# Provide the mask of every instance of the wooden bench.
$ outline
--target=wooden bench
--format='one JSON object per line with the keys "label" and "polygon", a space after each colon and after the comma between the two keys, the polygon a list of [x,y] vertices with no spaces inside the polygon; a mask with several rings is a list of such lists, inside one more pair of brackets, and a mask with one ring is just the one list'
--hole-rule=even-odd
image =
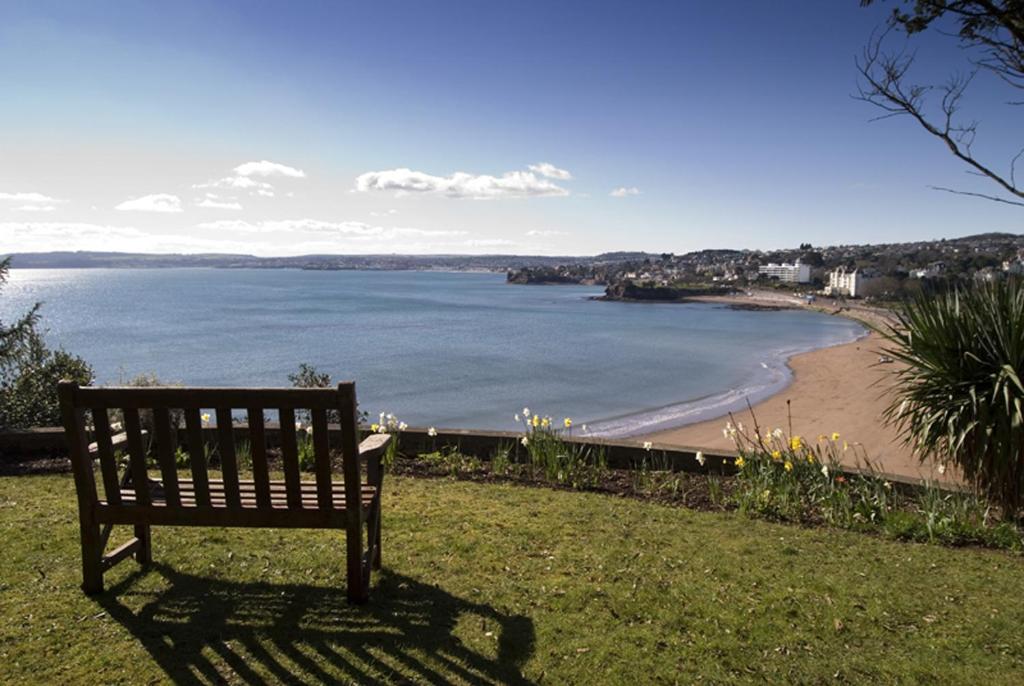
{"label": "wooden bench", "polygon": [[[332,389],[142,388],[83,387],[64,380],[59,385],[59,398],[78,497],[83,569],[83,590],[90,594],[103,591],[103,572],[132,554],[143,565],[151,560],[150,526],[329,528],[345,529],[347,546],[347,596],[351,602],[367,601],[371,570],[380,567],[381,490],[383,474],[381,460],[390,436],[377,433],[359,444],[354,383],[342,383]],[[315,480],[305,482],[300,475],[298,432],[295,419],[297,410],[308,412],[311,422]],[[264,410],[277,410],[280,418],[280,446],[284,480],[270,480]],[[233,409],[247,413],[252,479],[241,479],[234,438]],[[221,478],[210,478],[203,435],[203,410],[214,410]],[[172,426],[172,412],[183,415],[191,478],[179,477],[175,456],[178,427]],[[342,478],[338,481],[331,468],[328,412],[340,415]],[[151,417],[153,446],[159,469],[159,478],[147,470],[147,449],[140,411]],[[113,525],[133,525],[134,537],[110,552],[104,553]],[[118,409],[123,417],[123,434],[112,436],[109,411]],[[124,445],[128,455],[127,468],[119,475],[115,446]],[[92,457],[98,457],[104,497],[98,495]],[[91,416],[94,443],[90,445],[86,413]],[[363,526],[368,530],[366,548],[363,543]],[[364,481],[360,462],[366,463]]]}

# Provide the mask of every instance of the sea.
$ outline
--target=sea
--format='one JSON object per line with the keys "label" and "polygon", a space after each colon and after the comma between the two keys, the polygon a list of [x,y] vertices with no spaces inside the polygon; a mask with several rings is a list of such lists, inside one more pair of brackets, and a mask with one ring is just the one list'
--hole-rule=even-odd
{"label": "sea", "polygon": [[94,368],[98,383],[115,384],[147,372],[169,383],[210,386],[286,386],[301,362],[312,364],[336,381],[355,380],[360,408],[372,417],[387,411],[413,426],[445,428],[517,429],[514,415],[529,411],[575,422],[573,431],[608,437],[633,436],[720,416],[782,390],[792,379],[786,360],[796,353],[852,341],[865,334],[862,326],[848,319],[802,310],[764,311],[734,310],[723,304],[610,302],[593,299],[604,292],[600,287],[508,285],[503,274],[413,271],[314,271],[283,269],[13,269],[0,294],[0,321],[10,321],[39,301],[47,341],[84,358]]}

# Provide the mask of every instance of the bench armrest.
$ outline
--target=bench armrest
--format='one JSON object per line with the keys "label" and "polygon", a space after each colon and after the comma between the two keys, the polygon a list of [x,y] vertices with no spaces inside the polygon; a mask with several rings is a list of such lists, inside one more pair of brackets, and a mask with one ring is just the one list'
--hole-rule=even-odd
{"label": "bench armrest", "polygon": [[359,453],[360,459],[373,459],[382,456],[392,439],[391,435],[386,433],[382,434],[377,433],[369,436],[362,441],[359,446]]}

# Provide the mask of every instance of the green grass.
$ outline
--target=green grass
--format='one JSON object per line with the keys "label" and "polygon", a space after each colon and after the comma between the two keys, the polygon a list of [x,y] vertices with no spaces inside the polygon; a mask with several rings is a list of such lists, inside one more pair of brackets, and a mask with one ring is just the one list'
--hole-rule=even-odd
{"label": "green grass", "polygon": [[80,593],[77,518],[70,476],[0,477],[0,683],[94,683],[321,681],[445,683],[641,683],[742,682],[1021,683],[1024,679],[1024,606],[1018,601],[1024,582],[1024,558],[1004,552],[895,542],[851,532],[790,526],[748,519],[736,514],[700,512],[596,494],[432,479],[391,478],[385,486],[384,573],[377,577],[369,606],[349,607],[344,600],[344,546],[340,532],[267,530],[153,529],[154,565],[143,573],[129,560],[107,573],[108,591],[94,600]]}

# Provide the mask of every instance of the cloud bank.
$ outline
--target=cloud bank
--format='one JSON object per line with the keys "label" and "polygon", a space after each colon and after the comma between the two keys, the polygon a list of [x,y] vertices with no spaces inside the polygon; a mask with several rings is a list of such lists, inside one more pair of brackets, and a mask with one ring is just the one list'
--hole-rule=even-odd
{"label": "cloud bank", "polygon": [[117,205],[115,209],[121,211],[134,211],[164,213],[177,213],[182,212],[181,201],[179,197],[172,194],[158,193],[127,200]]}
{"label": "cloud bank", "polygon": [[[534,171],[510,171],[500,176],[471,174],[464,172],[457,172],[449,176],[438,176],[405,168],[367,172],[357,177],[354,189],[359,192],[392,191],[403,194],[410,193],[442,195],[451,198],[487,199],[504,198],[518,198],[569,195],[569,191],[546,178],[539,177]],[[568,173],[551,167],[554,171]]]}

